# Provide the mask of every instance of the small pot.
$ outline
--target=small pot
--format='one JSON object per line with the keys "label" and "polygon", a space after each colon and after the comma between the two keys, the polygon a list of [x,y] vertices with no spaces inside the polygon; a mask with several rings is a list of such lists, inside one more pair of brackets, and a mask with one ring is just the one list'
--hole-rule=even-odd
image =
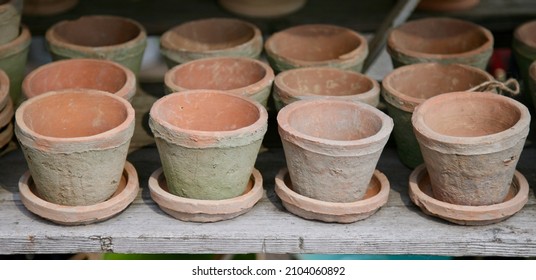
{"label": "small pot", "polygon": [[18,37],[8,43],[0,45],[0,69],[3,69],[10,79],[10,84],[9,93],[14,103],[18,104],[20,96],[22,81],[25,73],[28,54],[31,41],[31,35],[27,27],[23,26]]}
{"label": "small pot", "polygon": [[294,68],[318,66],[328,66],[352,71],[361,72],[365,58],[368,54],[368,47],[367,40],[360,34],[350,29],[333,25],[319,24],[310,24],[292,27],[273,34],[265,43],[265,50],[271,66],[276,72],[280,72]]}
{"label": "small pot", "polygon": [[15,133],[20,143],[35,185],[36,193],[46,201],[62,205],[79,206],[91,205],[105,201],[116,191],[122,175],[130,142],[134,129],[134,110],[127,100],[103,91],[83,89],[70,89],[62,91],[53,91],[32,98],[24,102],[18,109],[15,116],[16,120]]}
{"label": "small pot", "polygon": [[410,21],[395,28],[389,33],[387,41],[387,50],[391,57],[395,68],[404,65],[426,62],[437,62],[445,64],[457,63],[473,66],[485,70],[493,51],[494,38],[491,32],[485,28],[470,22],[451,18],[426,18],[417,20]]}
{"label": "small pot", "polygon": [[24,16],[50,16],[60,14],[65,12],[73,8],[78,4],[79,0],[24,0],[23,11]]}
{"label": "small pot", "polygon": [[243,194],[248,184],[261,143],[267,128],[267,110],[258,103],[246,98],[221,91],[209,90],[192,90],[167,95],[156,101],[151,108],[149,124],[154,135],[168,187],[171,193],[182,197],[207,200],[215,200],[232,198]]}
{"label": "small pot", "polygon": [[276,109],[280,110],[283,107],[293,102],[304,99],[331,98],[366,103],[375,107],[379,104],[380,88],[378,82],[362,74],[350,71],[327,67],[308,67],[295,69],[282,72],[277,75],[274,82],[274,98]]}
{"label": "small pot", "polygon": [[422,155],[417,140],[414,135],[411,120],[412,114],[416,107],[427,99],[440,94],[449,92],[466,91],[485,82],[494,80],[490,74],[480,69],[466,65],[456,64],[445,65],[437,63],[421,63],[417,64],[404,66],[396,69],[386,76],[382,82],[383,89],[382,94],[386,102],[389,115],[394,119],[394,138],[396,142],[398,155],[403,164],[411,168],[414,168],[423,163]]}
{"label": "small pot", "polygon": [[0,45],[10,42],[19,36],[20,25],[21,17],[21,13],[20,9],[22,5],[22,0],[0,0]]}
{"label": "small pot", "polygon": [[170,29],[161,36],[160,43],[161,52],[165,58],[169,68],[182,63],[197,59],[204,58],[226,56],[258,58],[262,50],[263,41],[261,32],[258,27],[248,22],[242,20],[229,18],[211,18],[187,22]]}
{"label": "small pot", "polygon": [[480,3],[480,0],[421,0],[418,5],[417,9],[429,11],[442,12],[461,11],[470,9],[476,6]]}
{"label": "small pot", "polygon": [[287,164],[294,191],[304,196],[323,201],[334,202],[354,202],[363,198],[365,194],[379,158],[393,128],[393,122],[389,117],[374,107],[363,103],[326,99],[297,101],[281,109],[277,117],[278,124]]}
{"label": "small pot", "polygon": [[178,92],[187,90],[200,89],[221,90],[233,94],[249,97],[257,101],[266,107],[274,78],[273,70],[267,64],[257,60],[241,57],[215,57],[213,58],[199,59],[176,66],[167,72],[164,79],[167,93]]}
{"label": "small pot", "polygon": [[531,88],[531,76],[529,68],[536,59],[536,19],[525,23],[515,29],[513,37],[512,50],[520,73],[524,83],[524,92],[527,103],[535,107],[536,107],[536,96],[534,96],[536,88]]}
{"label": "small pot", "polygon": [[147,42],[147,37],[146,32],[142,25],[135,21],[127,18],[116,16],[94,15],[90,16],[84,16],[74,20],[68,20],[57,23],[48,29],[45,35],[49,50],[54,60],[73,58],[91,58],[111,60],[119,63],[130,69],[137,75],[141,65],[142,58]]}
{"label": "small pot", "polygon": [[111,61],[92,59],[70,59],[53,62],[46,64],[34,70],[25,77],[22,86],[23,93],[27,99],[37,96],[46,92],[74,88],[79,88],[94,89],[109,92],[131,101],[136,92],[136,77],[132,71],[125,67],[117,63]]}
{"label": "small pot", "polygon": [[526,107],[513,99],[489,92],[456,92],[436,96],[427,100],[414,110],[412,121],[415,134],[419,143],[430,178],[434,197],[442,201],[455,204],[476,206],[496,204],[504,201],[510,188],[517,163],[529,131],[530,115]]}
{"label": "small pot", "polygon": [[218,0],[219,4],[224,8],[236,14],[249,17],[264,18],[273,18],[288,15],[299,10],[305,6],[307,0]]}

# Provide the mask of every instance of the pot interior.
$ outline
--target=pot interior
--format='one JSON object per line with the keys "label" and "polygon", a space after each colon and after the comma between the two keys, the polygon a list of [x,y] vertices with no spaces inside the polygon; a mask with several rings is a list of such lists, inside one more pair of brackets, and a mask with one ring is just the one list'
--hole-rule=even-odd
{"label": "pot interior", "polygon": [[266,75],[266,69],[254,61],[237,58],[216,58],[212,59],[198,60],[177,67],[173,73],[172,79],[173,83],[184,89],[205,89],[228,90],[242,88],[256,83],[262,80]]}
{"label": "pot interior", "polygon": [[[431,129],[437,133],[449,136],[460,137],[476,137],[489,135],[501,132],[514,126],[521,119],[521,111],[513,104],[504,100],[493,98],[470,96],[466,96],[458,98],[451,98],[432,103],[427,108],[424,117],[425,124]],[[494,93],[485,93],[492,95]]]}
{"label": "pot interior", "polygon": [[271,42],[271,47],[274,53],[286,58],[305,61],[322,61],[339,59],[342,56],[351,52],[358,48],[362,42],[352,31],[347,29],[333,26],[315,25],[306,25],[292,28],[282,31],[274,35]]}
{"label": "pot interior", "polygon": [[254,37],[255,31],[250,25],[240,21],[231,19],[207,19],[188,22],[173,28],[169,34],[169,40],[176,48],[185,50],[198,51],[220,50],[237,46],[246,43]]}
{"label": "pot interior", "polygon": [[380,117],[350,102],[331,102],[327,103],[321,102],[313,102],[315,103],[304,104],[292,111],[288,117],[288,121],[290,126],[297,131],[308,136],[323,139],[341,141],[354,141],[370,137],[378,133],[382,126],[382,121]]}
{"label": "pot interior", "polygon": [[70,91],[59,94],[41,96],[44,98],[31,99],[31,103],[24,109],[23,119],[28,128],[38,134],[49,137],[64,138],[84,137],[91,136],[105,132],[114,128],[126,121],[128,114],[124,104],[113,98],[98,94],[87,94],[82,92]]}
{"label": "pot interior", "polygon": [[28,86],[30,90],[30,95],[35,96],[49,91],[73,88],[78,88],[95,89],[115,93],[122,89],[126,82],[127,78],[126,74],[123,69],[104,61],[76,60],[65,60],[49,64],[37,71],[28,82]]}
{"label": "pot interior", "polygon": [[521,26],[515,31],[517,39],[530,46],[534,48],[536,48],[536,21],[532,21],[527,23],[526,23]]}
{"label": "pot interior", "polygon": [[197,92],[193,93],[184,92],[171,95],[158,107],[157,114],[166,122],[181,129],[201,131],[230,131],[235,130],[249,126],[255,123],[260,117],[259,109],[252,103],[246,100],[236,96],[212,92]]}
{"label": "pot interior", "polygon": [[303,68],[286,72],[280,75],[281,83],[282,83],[291,89],[291,94],[298,95],[346,96],[351,95],[355,95],[367,92],[373,89],[374,85],[371,80],[359,74],[327,68],[323,69],[313,68]]}
{"label": "pot interior", "polygon": [[468,52],[479,48],[489,41],[484,32],[477,26],[471,23],[457,20],[443,19],[423,19],[409,22],[394,30],[391,34],[391,42],[396,49],[405,50],[428,54],[456,54]]}
{"label": "pot interior", "polygon": [[138,26],[134,23],[120,18],[110,17],[101,17],[97,16],[93,17],[89,16],[90,17],[82,17],[76,20],[68,21],[59,24],[55,27],[55,31],[58,37],[64,41],[71,44],[90,47],[99,47],[116,45],[125,43],[134,39],[142,32]]}

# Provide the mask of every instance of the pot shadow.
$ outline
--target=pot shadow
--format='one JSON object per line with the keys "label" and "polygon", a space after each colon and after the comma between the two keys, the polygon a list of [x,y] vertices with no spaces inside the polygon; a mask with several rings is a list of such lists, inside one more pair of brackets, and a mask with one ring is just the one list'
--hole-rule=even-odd
{"label": "pot shadow", "polygon": [[281,211],[286,212],[286,210],[283,206],[281,201],[275,192],[275,177],[278,172],[282,168],[286,166],[286,162],[284,154],[282,148],[273,148],[262,152],[258,155],[255,167],[257,169],[260,171],[263,177],[263,185],[267,198],[277,209]]}
{"label": "pot shadow", "polygon": [[0,187],[9,192],[13,194],[18,193],[18,182],[20,178],[28,169],[27,163],[21,150],[12,142],[10,147],[5,152],[5,154],[1,155],[2,159],[0,162]]}

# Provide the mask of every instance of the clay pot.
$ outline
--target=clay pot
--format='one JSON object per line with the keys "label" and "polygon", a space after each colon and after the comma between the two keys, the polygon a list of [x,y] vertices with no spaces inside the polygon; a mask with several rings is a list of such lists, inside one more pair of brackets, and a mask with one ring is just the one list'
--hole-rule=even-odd
{"label": "clay pot", "polygon": [[389,117],[374,107],[363,103],[326,99],[297,101],[281,109],[277,117],[278,124],[287,164],[294,191],[304,196],[322,201],[335,202],[353,202],[363,199],[379,158],[393,128],[393,122]]}
{"label": "clay pot", "polygon": [[213,58],[201,59],[188,62],[174,67],[165,74],[164,80],[167,93],[179,92],[187,90],[200,89],[221,90],[233,94],[249,97],[257,101],[266,107],[268,98],[270,94],[274,76],[273,70],[267,64],[257,60],[239,57],[217,57]]}
{"label": "clay pot", "polygon": [[125,67],[117,63],[111,61],[92,59],[71,59],[53,62],[46,64],[34,70],[25,77],[22,85],[23,93],[26,98],[31,98],[49,91],[76,88],[94,89],[109,92],[131,101],[136,92],[136,77],[132,71]]}
{"label": "clay pot", "polygon": [[22,82],[25,72],[26,63],[31,39],[31,35],[28,28],[23,26],[18,37],[8,43],[0,45],[0,67],[8,76],[10,80],[10,86],[9,93],[14,103],[18,104],[20,96]]}
{"label": "clay pot", "polygon": [[142,25],[135,21],[124,17],[99,15],[94,15],[90,16],[84,16],[74,20],[68,20],[57,23],[48,29],[45,36],[49,50],[54,60],[73,58],[93,58],[111,60],[119,63],[130,69],[137,75],[141,65],[142,58],[146,45],[147,37],[146,32]]}
{"label": "clay pot", "polygon": [[386,102],[389,115],[394,119],[394,138],[396,142],[398,155],[403,164],[411,168],[414,168],[423,163],[422,155],[420,151],[418,143],[413,132],[411,121],[412,114],[416,107],[427,99],[443,93],[461,91],[466,91],[485,82],[494,80],[492,76],[483,70],[474,67],[458,64],[453,64],[445,65],[437,63],[420,63],[401,67],[396,69],[386,76],[382,82],[382,94]]}
{"label": "clay pot", "polygon": [[193,60],[202,58],[226,56],[241,57],[258,58],[262,50],[263,41],[261,31],[254,25],[243,20],[227,18],[211,18],[192,21],[184,23],[173,28],[164,33],[160,39],[160,46],[161,52],[164,57],[169,68],[179,64]]}
{"label": "clay pot", "polygon": [[347,71],[335,68],[325,67],[307,67],[303,68],[294,69],[282,72],[277,75],[274,82],[274,95],[275,107],[279,110],[284,106],[296,101],[304,99],[331,98],[342,100],[347,100],[357,102],[363,102],[375,107],[379,104],[380,88],[378,82],[362,74],[351,71]]}
{"label": "clay pot", "polygon": [[78,4],[79,0],[24,0],[23,14],[27,16],[50,16],[60,14],[69,10],[73,8]]}
{"label": "clay pot", "polygon": [[262,140],[267,129],[267,110],[258,103],[246,98],[220,91],[210,90],[192,90],[167,95],[156,101],[151,108],[149,124],[154,135],[168,187],[171,193],[182,197],[206,200],[217,200],[233,198],[243,194],[249,181]]}
{"label": "clay pot", "polygon": [[220,5],[227,10],[239,15],[250,17],[263,18],[271,18],[284,16],[300,10],[306,4],[307,0],[218,0]]}
{"label": "clay pot", "polygon": [[480,0],[421,0],[418,5],[417,9],[429,11],[443,12],[458,11],[471,9],[480,3]]}
{"label": "clay pot", "polygon": [[536,59],[536,19],[525,23],[515,29],[513,38],[512,49],[520,73],[524,83],[524,93],[529,104],[536,106],[536,97],[532,95],[535,93],[530,84],[531,78],[529,67]]}
{"label": "clay pot", "polygon": [[391,57],[395,68],[404,65],[426,62],[437,62],[445,64],[456,63],[470,65],[485,70],[493,51],[493,44],[494,40],[491,32],[485,28],[467,21],[450,18],[427,18],[410,21],[395,28],[389,33],[387,43],[387,50]]}
{"label": "clay pot", "polygon": [[487,92],[456,92],[436,96],[427,100],[414,110],[412,124],[423,155],[430,178],[433,194],[436,199],[453,204],[478,206],[495,204],[503,201],[508,193],[519,157],[529,131],[530,115],[527,108],[520,103],[510,98]]}
{"label": "clay pot", "polygon": [[127,100],[102,91],[83,89],[70,89],[62,91],[53,91],[32,98],[24,102],[18,109],[15,116],[16,120],[15,133],[20,143],[38,194],[41,198],[49,202],[63,205],[78,206],[91,205],[105,201],[116,191],[122,175],[130,141],[134,130],[134,110]]}
{"label": "clay pot", "polygon": [[20,9],[22,5],[22,0],[0,0],[0,45],[5,44],[13,40],[18,37],[20,28],[21,14]]}
{"label": "clay pot", "polygon": [[318,24],[309,24],[292,27],[273,34],[265,43],[265,50],[271,66],[276,72],[280,72],[294,68],[318,66],[327,66],[359,72],[362,70],[364,60],[368,54],[368,45],[366,40],[363,36],[352,30],[347,28],[332,25]]}

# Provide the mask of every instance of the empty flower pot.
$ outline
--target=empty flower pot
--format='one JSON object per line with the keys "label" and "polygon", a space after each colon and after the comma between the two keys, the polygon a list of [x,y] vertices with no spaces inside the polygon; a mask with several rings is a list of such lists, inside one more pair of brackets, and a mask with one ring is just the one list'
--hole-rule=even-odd
{"label": "empty flower pot", "polygon": [[485,70],[493,51],[493,44],[494,40],[491,32],[485,28],[470,22],[451,18],[426,18],[407,22],[395,28],[389,33],[387,43],[387,50],[391,57],[395,67],[411,64],[426,62],[437,62],[445,64],[456,63],[470,65]]}
{"label": "empty flower pot", "polygon": [[524,91],[525,97],[529,106],[536,106],[536,97],[534,96],[534,90],[535,88],[531,89],[530,80],[531,82],[530,66],[536,59],[536,19],[525,23],[515,29],[513,38],[512,49],[520,73],[524,83]]}
{"label": "empty flower pot", "polygon": [[23,93],[26,98],[31,98],[49,91],[76,88],[94,89],[109,92],[131,101],[136,92],[136,78],[133,72],[127,68],[117,63],[111,61],[92,59],[69,59],[48,63],[34,70],[25,77],[22,85]]}
{"label": "empty flower pot", "polygon": [[363,103],[326,99],[304,100],[295,102],[281,109],[277,117],[279,129],[290,177],[294,191],[304,196],[322,201],[335,202],[354,202],[363,198],[365,194],[379,158],[393,128],[393,122],[391,118],[374,107]]}
{"label": "empty flower pot", "polygon": [[83,89],[71,89],[50,92],[31,98],[23,103],[15,113],[16,123],[15,133],[20,143],[38,194],[43,199],[52,203],[74,206],[85,206],[103,202],[112,196],[118,187],[124,168],[129,145],[134,129],[134,110],[127,100],[103,91]]}
{"label": "empty flower pot", "polygon": [[31,40],[31,35],[28,28],[23,26],[20,30],[20,33],[18,37],[8,43],[0,45],[0,67],[8,76],[10,80],[10,86],[9,93],[14,103],[18,104],[20,96],[22,82],[25,72],[29,48]]}
{"label": "empty flower pot", "polygon": [[198,89],[222,90],[229,93],[249,97],[259,102],[266,107],[274,78],[273,70],[267,64],[257,60],[241,57],[216,57],[212,58],[199,59],[176,66],[168,71],[164,78],[167,93]]}
{"label": "empty flower pot", "polygon": [[0,0],[0,45],[5,44],[13,40],[18,37],[20,28],[21,12],[22,4],[22,0]]}
{"label": "empty flower pot", "polygon": [[265,43],[265,50],[271,66],[276,72],[280,72],[294,68],[318,66],[327,66],[359,72],[362,70],[364,60],[368,54],[368,45],[366,39],[358,33],[350,29],[333,25],[317,24],[310,24],[292,27],[273,34]]}
{"label": "empty flower pot", "polygon": [[416,137],[419,143],[430,178],[433,195],[436,199],[453,204],[477,206],[495,204],[503,202],[508,193],[519,157],[529,131],[530,115],[527,108],[520,103],[510,98],[489,92],[456,92],[438,95],[427,100],[414,110],[412,121]]}
{"label": "empty flower pot", "polygon": [[437,63],[421,63],[417,64],[404,66],[396,69],[386,76],[382,82],[383,89],[382,94],[386,102],[389,115],[394,119],[394,130],[393,132],[397,147],[397,151],[400,159],[407,167],[414,168],[423,163],[422,157],[417,140],[414,135],[411,120],[412,114],[416,107],[427,99],[443,93],[461,91],[466,91],[485,82],[494,80],[492,76],[483,70],[470,66],[458,64],[453,64],[445,65]]}
{"label": "empty flower pot", "polygon": [[307,0],[218,0],[219,4],[224,8],[236,14],[249,17],[268,18],[281,17],[292,13],[302,8],[306,4]]}
{"label": "empty flower pot", "polygon": [[229,18],[211,18],[192,21],[184,23],[173,28],[164,33],[160,39],[160,48],[163,55],[169,68],[182,63],[197,59],[212,57],[226,56],[258,58],[262,50],[263,41],[261,31],[254,25],[248,22],[242,20]]}
{"label": "empty flower pot", "polygon": [[376,107],[379,103],[380,89],[378,82],[362,74],[351,71],[328,67],[307,67],[284,71],[278,74],[274,81],[274,98],[276,109],[280,109],[284,106],[296,101],[304,99],[331,98],[342,100],[347,100],[357,102],[363,102]]}
{"label": "empty flower pot", "polygon": [[209,90],[192,90],[167,95],[156,101],[151,108],[149,124],[154,134],[169,192],[182,197],[207,200],[217,200],[233,198],[243,194],[248,184],[261,143],[267,128],[267,113],[264,107],[250,99],[221,91]]}
{"label": "empty flower pot", "polygon": [[130,69],[137,75],[141,65],[142,58],[147,42],[147,37],[146,32],[142,25],[135,21],[127,18],[116,16],[94,15],[90,16],[84,16],[74,20],[68,20],[57,23],[48,29],[45,36],[49,50],[54,60],[73,58],[91,58],[111,60],[119,63]]}
{"label": "empty flower pot", "polygon": [[73,8],[78,4],[79,0],[24,0],[23,13],[26,16],[50,16],[60,14],[69,10]]}

